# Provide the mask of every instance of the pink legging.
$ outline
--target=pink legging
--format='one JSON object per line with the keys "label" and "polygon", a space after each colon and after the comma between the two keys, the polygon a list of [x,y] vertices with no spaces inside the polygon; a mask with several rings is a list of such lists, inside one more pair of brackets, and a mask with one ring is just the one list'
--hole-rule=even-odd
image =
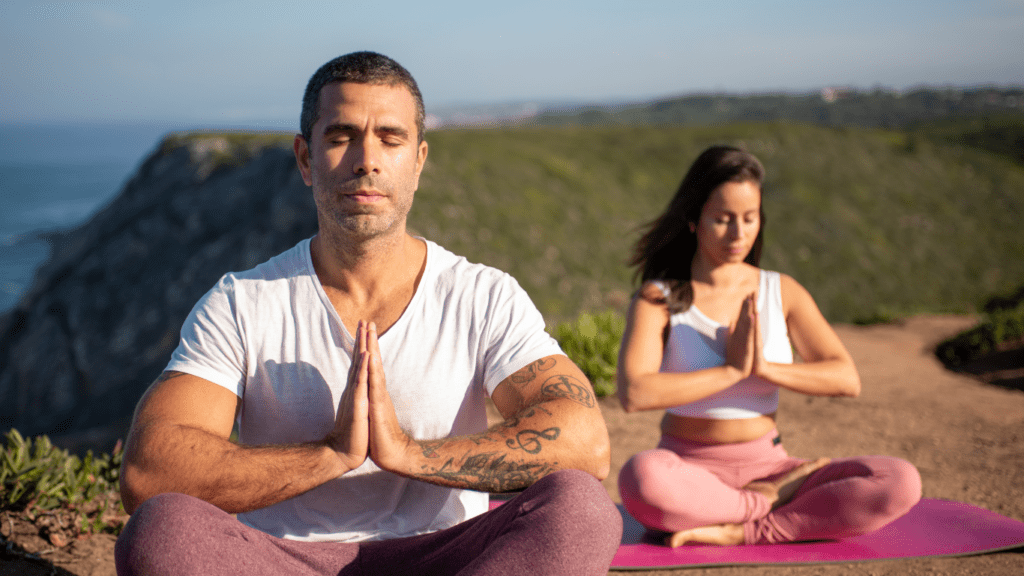
{"label": "pink legging", "polygon": [[718,524],[738,523],[743,525],[745,544],[755,544],[843,538],[872,532],[900,517],[918,502],[921,496],[921,481],[917,469],[907,461],[892,457],[876,456],[836,459],[810,475],[799,488],[791,501],[773,511],[764,494],[741,489],[751,481],[777,479],[806,461],[788,456],[775,431],[751,442],[710,446],[663,435],[657,448],[637,454],[626,463],[619,475],[620,496],[627,512],[648,528],[671,532]]}

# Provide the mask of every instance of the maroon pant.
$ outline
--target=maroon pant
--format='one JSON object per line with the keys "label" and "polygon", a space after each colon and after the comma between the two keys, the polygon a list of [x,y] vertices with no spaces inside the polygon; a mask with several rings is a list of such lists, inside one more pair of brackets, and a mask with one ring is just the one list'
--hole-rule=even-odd
{"label": "maroon pant", "polygon": [[502,506],[446,530],[412,537],[355,543],[309,543],[277,538],[245,525],[208,502],[180,494],[162,494],[145,501],[133,515],[116,543],[115,556],[118,575],[288,575],[526,575],[605,575],[621,538],[622,518],[600,483],[588,474],[573,469],[550,474]]}

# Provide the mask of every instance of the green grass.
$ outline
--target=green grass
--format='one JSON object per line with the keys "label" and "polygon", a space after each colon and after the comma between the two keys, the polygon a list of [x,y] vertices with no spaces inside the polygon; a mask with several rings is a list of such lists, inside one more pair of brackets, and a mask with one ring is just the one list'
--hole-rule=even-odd
{"label": "green grass", "polygon": [[808,288],[829,320],[840,322],[871,322],[926,312],[960,313],[978,310],[980,295],[1004,292],[1024,281],[1024,252],[1018,215],[1024,211],[1024,168],[1003,156],[905,132],[776,123],[699,127],[583,127],[444,130],[429,133],[430,154],[410,220],[410,229],[474,260],[507,270],[521,282],[552,326],[585,311],[622,310],[635,287],[625,264],[641,225],[662,212],[687,167],[700,151],[714,143],[735,143],[759,155],[768,171],[764,200],[768,218],[763,266],[790,274]]}

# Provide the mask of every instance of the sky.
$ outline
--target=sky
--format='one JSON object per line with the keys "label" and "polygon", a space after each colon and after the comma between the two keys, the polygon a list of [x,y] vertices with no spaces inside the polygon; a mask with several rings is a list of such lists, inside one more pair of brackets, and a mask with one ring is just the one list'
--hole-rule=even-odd
{"label": "sky", "polygon": [[851,2],[733,0],[729,2],[636,0],[572,2],[521,0],[497,3],[392,0],[380,2],[140,1],[44,1],[2,0],[0,10],[0,123],[131,122],[174,122],[295,129],[302,90],[315,68],[337,55],[357,50],[374,50],[393,57],[414,74],[424,95],[428,111],[454,106],[517,103],[618,103],[701,92],[808,92],[831,86],[902,89],[923,86],[1024,85],[1024,0],[863,0]]}

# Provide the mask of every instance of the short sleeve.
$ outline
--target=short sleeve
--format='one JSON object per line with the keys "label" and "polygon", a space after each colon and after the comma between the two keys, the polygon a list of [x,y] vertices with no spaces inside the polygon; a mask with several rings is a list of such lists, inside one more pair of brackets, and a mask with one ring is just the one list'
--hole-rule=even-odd
{"label": "short sleeve", "polygon": [[486,335],[487,341],[485,358],[486,368],[485,387],[489,395],[505,379],[530,363],[544,357],[563,353],[556,340],[546,333],[544,319],[532,301],[516,280],[507,274],[502,273],[501,279],[493,285],[488,310]]}
{"label": "short sleeve", "polygon": [[242,398],[246,371],[244,348],[236,314],[233,279],[228,274],[198,301],[182,326],[180,343],[174,351],[166,369],[190,374],[207,380],[228,389]]}

